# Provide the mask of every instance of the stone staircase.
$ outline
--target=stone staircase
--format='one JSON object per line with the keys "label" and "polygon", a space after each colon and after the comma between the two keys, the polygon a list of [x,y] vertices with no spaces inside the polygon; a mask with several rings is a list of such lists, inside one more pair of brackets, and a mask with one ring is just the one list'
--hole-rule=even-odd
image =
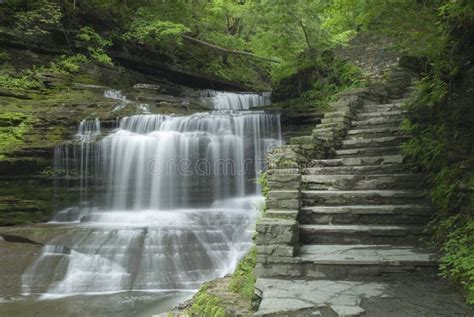
{"label": "stone staircase", "polygon": [[[437,270],[437,261],[435,255],[419,247],[420,238],[428,238],[425,227],[432,215],[429,199],[424,189],[424,175],[419,173],[414,165],[406,163],[400,153],[400,144],[409,137],[402,134],[400,128],[405,112],[402,105],[410,90],[411,77],[403,72],[395,73],[395,79],[382,87],[374,87],[349,93],[332,105],[333,110],[325,115],[310,137],[293,138],[292,144],[275,150],[269,156],[267,212],[257,225],[257,277],[256,292],[263,300],[257,315],[279,316],[271,306],[277,303],[265,299],[273,285],[285,280],[324,281],[363,283],[396,280],[401,276],[424,273],[431,274]],[[344,304],[342,311],[361,311],[359,307]],[[307,316],[296,313],[296,308],[290,316]],[[335,311],[332,316],[344,316]],[[315,307],[323,304],[314,300]]]}
{"label": "stone staircase", "polygon": [[430,219],[432,211],[424,189],[424,175],[418,174],[414,166],[403,162],[403,157],[398,153],[401,142],[407,138],[399,129],[404,113],[401,100],[387,104],[362,106],[356,113],[340,149],[335,151],[334,158],[311,160],[311,167],[302,170],[301,205],[298,220],[299,225],[300,255],[303,262],[312,264],[311,272],[319,272],[321,277],[356,280],[369,275],[375,276],[417,271],[421,269],[434,268],[437,264],[433,255],[416,247],[419,240],[425,236],[425,227]]}

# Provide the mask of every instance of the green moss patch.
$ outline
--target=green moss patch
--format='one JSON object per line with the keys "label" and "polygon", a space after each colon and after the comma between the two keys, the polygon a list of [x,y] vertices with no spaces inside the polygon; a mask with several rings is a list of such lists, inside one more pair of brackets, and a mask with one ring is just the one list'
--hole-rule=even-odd
{"label": "green moss patch", "polygon": [[208,283],[204,284],[198,292],[194,297],[194,301],[188,312],[191,316],[201,316],[218,317],[225,316],[225,310],[220,298],[212,294],[208,293],[208,290],[213,287],[213,281]]}
{"label": "green moss patch", "polygon": [[229,285],[229,290],[238,294],[245,299],[250,301],[253,297],[256,278],[253,272],[256,264],[256,249],[254,246],[250,251],[241,261],[237,267],[231,278]]}
{"label": "green moss patch", "polygon": [[8,112],[0,114],[0,158],[7,153],[12,151],[22,145],[24,141],[24,135],[32,128],[33,116],[18,112]]}
{"label": "green moss patch", "polygon": [[252,248],[246,256],[241,260],[232,276],[218,279],[205,283],[191,301],[192,305],[185,312],[192,316],[208,316],[212,317],[225,316],[231,311],[237,315],[242,315],[244,316],[251,315],[252,309],[252,302],[254,291],[254,287],[256,279],[253,273],[256,261],[256,249]]}

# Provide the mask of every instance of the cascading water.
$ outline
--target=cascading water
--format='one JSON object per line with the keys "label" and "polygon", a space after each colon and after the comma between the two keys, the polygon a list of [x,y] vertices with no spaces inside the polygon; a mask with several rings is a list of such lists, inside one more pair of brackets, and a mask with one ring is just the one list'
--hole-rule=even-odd
{"label": "cascading water", "polygon": [[235,93],[223,92],[211,90],[205,90],[202,95],[210,100],[215,110],[250,110],[248,109],[259,107],[270,104],[270,93],[264,93],[260,95],[251,93]]}
{"label": "cascading water", "polygon": [[75,175],[80,192],[80,205],[59,211],[53,221],[69,227],[66,233],[52,240],[43,249],[42,255],[28,268],[23,277],[23,289],[25,293],[45,293],[59,295],[146,290],[173,290],[196,289],[205,281],[230,273],[251,244],[252,227],[255,221],[257,205],[260,200],[260,190],[256,183],[259,171],[264,168],[263,159],[269,148],[280,143],[280,131],[279,116],[249,110],[269,103],[269,96],[205,91],[204,95],[213,105],[214,111],[183,117],[159,115],[138,115],[122,118],[117,128],[109,133],[102,132],[99,120],[86,120],[81,122],[73,145],[58,147],[55,152],[55,168],[64,176]]}

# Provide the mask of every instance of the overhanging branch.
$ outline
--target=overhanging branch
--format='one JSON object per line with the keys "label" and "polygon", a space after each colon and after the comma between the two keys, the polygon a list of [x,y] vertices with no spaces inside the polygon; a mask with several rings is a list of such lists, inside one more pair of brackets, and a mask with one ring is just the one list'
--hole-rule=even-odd
{"label": "overhanging branch", "polygon": [[222,51],[220,52],[236,55],[241,55],[248,56],[264,60],[275,63],[280,63],[280,61],[269,58],[258,56],[254,54],[249,52],[233,50],[224,48],[211,43],[206,42],[192,37],[184,34],[181,34],[182,37],[187,40],[216,50]]}

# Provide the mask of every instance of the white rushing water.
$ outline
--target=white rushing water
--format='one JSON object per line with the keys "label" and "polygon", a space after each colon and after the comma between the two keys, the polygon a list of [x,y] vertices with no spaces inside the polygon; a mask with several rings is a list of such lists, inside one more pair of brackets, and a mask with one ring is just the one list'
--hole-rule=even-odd
{"label": "white rushing water", "polygon": [[248,110],[252,108],[256,108],[270,104],[270,94],[268,93],[259,94],[247,93],[233,93],[210,90],[205,90],[202,95],[210,100],[213,105],[215,110]]}
{"label": "white rushing water", "polygon": [[58,186],[69,186],[80,193],[80,203],[57,212],[53,222],[71,227],[43,247],[43,254],[23,274],[23,289],[25,293],[40,293],[63,295],[140,290],[172,290],[197,289],[203,282],[232,272],[238,261],[250,247],[253,227],[261,199],[260,190],[255,180],[264,166],[265,152],[281,142],[279,116],[264,113],[253,108],[268,104],[268,96],[205,91],[205,95],[214,107],[214,111],[181,117],[147,114],[122,118],[114,131],[104,135],[98,119],[81,121],[73,145],[58,147],[55,152],[55,167],[67,181],[58,181]]}

